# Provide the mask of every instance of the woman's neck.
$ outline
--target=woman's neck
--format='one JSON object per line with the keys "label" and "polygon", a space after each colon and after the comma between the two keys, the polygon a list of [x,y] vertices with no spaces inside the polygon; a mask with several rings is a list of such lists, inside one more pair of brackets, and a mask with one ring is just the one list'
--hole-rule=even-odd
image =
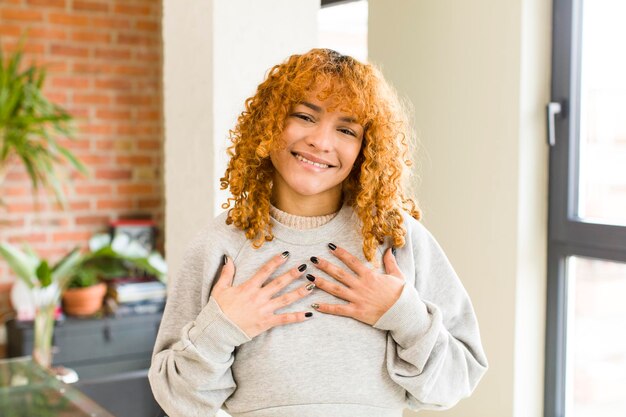
{"label": "woman's neck", "polygon": [[293,215],[306,217],[323,216],[335,213],[339,211],[342,205],[342,196],[341,187],[334,190],[329,190],[325,193],[310,196],[292,195],[286,192],[283,192],[277,187],[273,189],[271,202],[275,207],[284,212]]}

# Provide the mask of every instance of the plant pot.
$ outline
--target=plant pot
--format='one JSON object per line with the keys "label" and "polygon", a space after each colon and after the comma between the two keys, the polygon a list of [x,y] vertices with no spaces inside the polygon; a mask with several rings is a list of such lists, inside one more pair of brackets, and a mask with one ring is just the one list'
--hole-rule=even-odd
{"label": "plant pot", "polygon": [[67,314],[75,316],[85,316],[92,315],[97,312],[102,306],[107,287],[105,283],[102,282],[92,286],[83,288],[71,288],[66,290],[63,294],[63,309]]}

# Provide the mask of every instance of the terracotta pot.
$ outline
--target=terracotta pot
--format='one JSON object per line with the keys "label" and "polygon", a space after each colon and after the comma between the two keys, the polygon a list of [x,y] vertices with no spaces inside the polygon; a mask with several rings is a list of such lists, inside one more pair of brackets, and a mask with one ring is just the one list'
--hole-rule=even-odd
{"label": "terracotta pot", "polygon": [[82,288],[71,288],[66,290],[63,294],[63,309],[67,314],[77,316],[84,316],[91,315],[97,312],[102,306],[107,287],[105,283],[102,282],[93,286]]}

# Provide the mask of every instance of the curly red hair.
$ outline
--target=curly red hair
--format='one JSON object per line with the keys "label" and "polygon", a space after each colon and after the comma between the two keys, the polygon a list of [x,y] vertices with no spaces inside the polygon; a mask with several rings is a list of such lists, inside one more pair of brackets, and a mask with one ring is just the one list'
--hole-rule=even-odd
{"label": "curly red hair", "polygon": [[281,134],[290,111],[318,86],[324,86],[319,100],[332,96],[342,109],[355,115],[364,129],[363,143],[354,168],[343,184],[344,203],[351,205],[362,222],[363,252],[367,260],[372,261],[377,248],[388,236],[396,248],[405,245],[402,210],[419,220],[421,213],[415,201],[407,195],[406,186],[412,163],[410,157],[411,132],[406,111],[395,92],[375,67],[329,49],[314,49],[302,55],[293,55],[284,62],[271,68],[265,80],[258,87],[255,95],[246,100],[245,109],[238,118],[235,128],[229,132],[232,144],[228,150],[230,160],[224,176],[220,180],[222,190],[229,188],[232,195],[222,207],[229,210],[226,222],[242,230],[256,248],[273,239],[269,210],[274,170],[269,153],[281,147]]}

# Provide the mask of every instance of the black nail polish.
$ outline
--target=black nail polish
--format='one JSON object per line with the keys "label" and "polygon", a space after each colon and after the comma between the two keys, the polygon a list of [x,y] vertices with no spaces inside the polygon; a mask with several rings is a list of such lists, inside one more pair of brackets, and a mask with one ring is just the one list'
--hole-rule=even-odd
{"label": "black nail polish", "polygon": [[313,275],[309,274],[307,274],[306,277],[309,281],[313,282],[315,281],[315,277]]}
{"label": "black nail polish", "polygon": [[391,250],[394,257],[396,256],[396,248],[394,247],[393,246]]}
{"label": "black nail polish", "polygon": [[289,251],[285,251],[280,255],[284,258],[286,258],[290,255]]}
{"label": "black nail polish", "polygon": [[224,254],[223,257],[223,265],[226,265],[228,261],[228,259],[227,255]]}
{"label": "black nail polish", "polygon": [[314,256],[310,258],[311,262],[315,264],[318,264],[319,263],[319,259],[316,257]]}
{"label": "black nail polish", "polygon": [[311,312],[306,312],[305,315],[305,317],[312,317],[313,313]]}
{"label": "black nail polish", "polygon": [[298,269],[299,272],[303,272],[305,269],[306,271],[307,265],[305,264],[303,264],[299,266]]}
{"label": "black nail polish", "polygon": [[328,247],[332,250],[334,251],[337,247],[336,245],[332,243],[328,243]]}

